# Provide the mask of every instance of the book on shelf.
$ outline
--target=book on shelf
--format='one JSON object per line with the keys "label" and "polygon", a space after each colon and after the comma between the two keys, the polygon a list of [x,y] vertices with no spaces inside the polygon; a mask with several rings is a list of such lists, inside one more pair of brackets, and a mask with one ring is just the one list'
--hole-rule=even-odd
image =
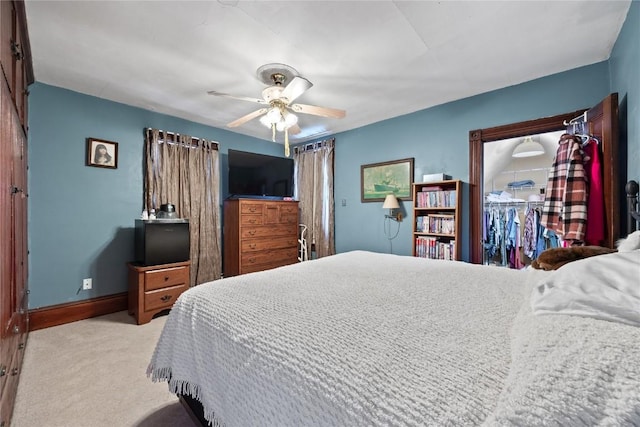
{"label": "book on shelf", "polygon": [[455,215],[443,215],[433,214],[431,215],[424,215],[416,217],[416,231],[420,232],[455,235]]}
{"label": "book on shelf", "polygon": [[416,193],[416,207],[422,208],[445,207],[455,207],[457,195],[455,190],[428,190],[422,189],[421,191]]}
{"label": "book on shelf", "polygon": [[455,240],[445,241],[440,241],[437,237],[420,236],[416,238],[415,256],[430,259],[455,260]]}

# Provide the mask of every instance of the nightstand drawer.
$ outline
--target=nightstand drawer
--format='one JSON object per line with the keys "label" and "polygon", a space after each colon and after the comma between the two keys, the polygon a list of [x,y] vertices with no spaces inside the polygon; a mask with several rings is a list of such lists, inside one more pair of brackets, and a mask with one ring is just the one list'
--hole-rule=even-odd
{"label": "nightstand drawer", "polygon": [[162,269],[145,272],[145,285],[144,290],[148,291],[179,285],[185,285],[189,283],[189,269],[185,266],[178,267]]}
{"label": "nightstand drawer", "polygon": [[188,289],[188,285],[185,284],[156,290],[149,292],[145,292],[144,299],[144,307],[145,311],[148,311],[160,308],[170,308],[181,293]]}

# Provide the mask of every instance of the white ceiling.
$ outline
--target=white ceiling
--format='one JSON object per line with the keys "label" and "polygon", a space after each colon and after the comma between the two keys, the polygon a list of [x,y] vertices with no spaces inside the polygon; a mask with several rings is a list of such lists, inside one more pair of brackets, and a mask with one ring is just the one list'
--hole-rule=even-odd
{"label": "white ceiling", "polygon": [[[211,90],[258,99],[265,85],[256,77],[257,68],[268,63],[284,63],[315,84],[295,102],[347,110],[345,119],[331,119],[299,114],[302,133],[291,139],[295,143],[351,129],[418,110],[608,59],[630,5],[630,1],[386,1],[50,1],[26,1],[26,12],[36,81],[225,129],[226,124],[259,108],[255,103],[206,95]],[[232,131],[268,140],[272,134],[255,119]]]}

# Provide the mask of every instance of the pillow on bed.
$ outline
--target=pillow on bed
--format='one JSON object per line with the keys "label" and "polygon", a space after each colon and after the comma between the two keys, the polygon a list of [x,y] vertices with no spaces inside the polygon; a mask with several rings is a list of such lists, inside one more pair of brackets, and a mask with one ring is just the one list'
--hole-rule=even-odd
{"label": "pillow on bed", "polygon": [[531,298],[532,309],[535,314],[564,314],[584,316],[613,321],[640,326],[640,249],[628,252],[621,252],[588,258],[567,264],[545,277],[534,287]]}

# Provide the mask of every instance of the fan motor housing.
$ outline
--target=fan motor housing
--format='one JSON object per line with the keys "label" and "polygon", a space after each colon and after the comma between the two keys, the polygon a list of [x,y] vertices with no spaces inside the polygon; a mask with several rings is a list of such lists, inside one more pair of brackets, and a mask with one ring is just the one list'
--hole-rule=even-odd
{"label": "fan motor housing", "polygon": [[270,102],[273,100],[280,99],[280,96],[285,87],[277,85],[276,85],[265,88],[262,92],[262,95],[265,101]]}

